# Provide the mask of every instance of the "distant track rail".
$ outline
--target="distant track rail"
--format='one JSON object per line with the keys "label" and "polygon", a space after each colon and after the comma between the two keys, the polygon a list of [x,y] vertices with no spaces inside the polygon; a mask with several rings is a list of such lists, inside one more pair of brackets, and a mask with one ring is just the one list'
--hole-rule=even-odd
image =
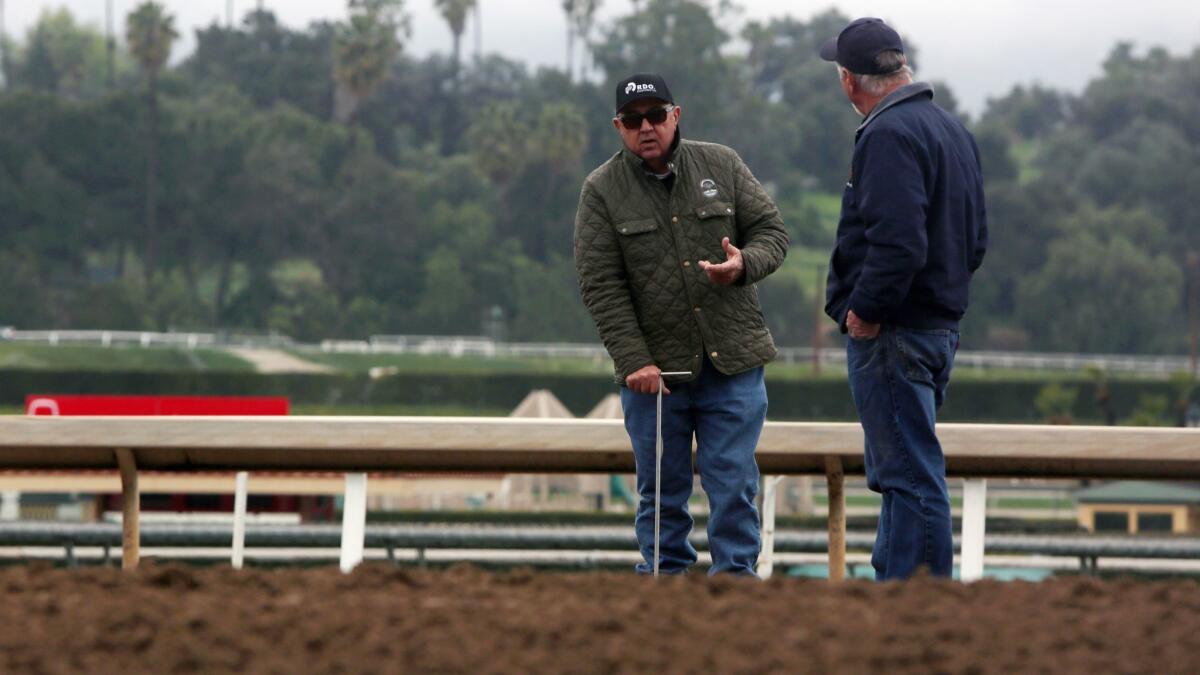
{"label": "distant track rail", "polygon": [[[0,330],[0,341],[55,345],[77,345],[175,348],[184,349],[235,347],[290,349],[345,354],[407,354],[435,356],[494,358],[579,358],[609,361],[609,356],[602,345],[582,343],[510,343],[479,336],[380,335],[364,340],[326,340],[316,344],[299,343],[286,336],[209,333],[163,333],[135,331],[79,330],[27,331],[8,328]],[[1137,355],[1027,352],[1021,351],[963,351],[957,353],[956,366],[960,368],[1077,372],[1093,369],[1108,373],[1121,373],[1163,377],[1180,372],[1192,372],[1190,357],[1174,355]],[[810,347],[781,348],[778,360],[787,363],[810,363],[815,358],[825,365],[842,366],[845,362],[845,350],[833,346],[815,351]]]}

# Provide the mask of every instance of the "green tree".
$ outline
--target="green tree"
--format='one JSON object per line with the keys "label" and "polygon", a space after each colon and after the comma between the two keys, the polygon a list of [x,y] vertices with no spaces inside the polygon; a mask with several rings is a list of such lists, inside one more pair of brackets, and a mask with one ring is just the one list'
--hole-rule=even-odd
{"label": "green tree", "polygon": [[[1035,344],[1042,349],[1050,349],[1048,344],[1035,342],[1035,333],[1016,317],[1025,302],[1040,302],[1040,299],[1021,295],[1019,289],[1022,283],[1046,270],[1050,242],[1061,235],[1061,222],[1080,206],[1080,201],[1069,188],[1052,179],[1025,184],[1010,181],[989,183],[986,188],[989,228],[992,234],[984,264],[976,274],[971,286],[971,307],[962,326],[963,342],[995,349],[1026,349]],[[1038,330],[1036,339],[1042,339],[1043,333]],[[985,165],[985,177],[991,175]]]}
{"label": "green tree", "polygon": [[1048,423],[1059,425],[1069,425],[1073,423],[1073,412],[1079,391],[1076,387],[1065,387],[1058,383],[1052,383],[1043,387],[1036,396],[1034,403],[1035,407]]}
{"label": "green tree", "polygon": [[461,94],[461,40],[468,14],[474,5],[476,0],[435,0],[435,5],[447,23],[453,35],[452,68],[452,80],[453,86],[452,99],[449,103],[447,117],[443,130],[442,146],[444,154],[452,154],[458,146],[458,137],[461,132],[463,100]]}
{"label": "green tree", "polygon": [[145,1],[129,14],[126,23],[126,37],[130,51],[142,70],[146,80],[146,173],[144,223],[145,243],[143,261],[145,277],[148,285],[156,269],[157,244],[159,235],[157,223],[158,213],[159,127],[158,78],[169,58],[173,42],[179,36],[174,27],[174,18],[157,2]]}
{"label": "green tree", "polygon": [[435,8],[439,11],[449,27],[453,37],[453,64],[456,82],[461,64],[461,41],[465,28],[467,17],[476,4],[476,0],[434,0]]}
{"label": "green tree", "polygon": [[1139,398],[1139,402],[1131,417],[1123,422],[1124,426],[1153,427],[1168,426],[1168,396],[1162,395],[1142,394]]}
{"label": "green tree", "polygon": [[196,49],[180,67],[180,72],[204,91],[233,86],[259,108],[269,108],[280,102],[286,102],[315,117],[330,120],[333,112],[333,44],[335,27],[328,23],[317,23],[302,31],[292,30],[278,22],[273,12],[250,13],[240,27],[233,28],[215,24],[197,31]]}
{"label": "green tree", "polygon": [[531,144],[529,152],[560,173],[574,174],[580,167],[580,161],[586,149],[587,139],[585,122],[581,113],[573,104],[564,102],[549,104],[542,107],[533,137],[537,141]]}
{"label": "green tree", "polygon": [[1039,343],[1055,351],[1123,353],[1175,351],[1181,347],[1183,336],[1173,328],[1178,325],[1182,274],[1177,264],[1165,255],[1154,256],[1138,248],[1122,235],[1104,241],[1088,231],[1065,235],[1051,243],[1045,266],[1039,272],[1020,283],[1018,290],[1018,314],[1024,326]]}
{"label": "green tree", "polygon": [[594,58],[605,74],[605,81],[611,83],[636,72],[659,72],[669,82],[673,93],[686,112],[682,125],[692,130],[696,137],[727,142],[735,108],[728,102],[744,100],[744,92],[732,62],[723,51],[731,37],[722,27],[724,16],[715,12],[708,3],[695,0],[649,0],[643,10],[620,18],[604,32],[593,50]]}
{"label": "green tree", "polygon": [[402,0],[349,0],[350,14],[347,23],[339,26],[334,41],[334,78],[337,84],[335,103],[335,120],[346,122],[352,119],[363,104],[378,88],[386,78],[401,50],[400,35],[409,32],[409,22]]}
{"label": "green tree", "polygon": [[1174,425],[1180,427],[1187,427],[1187,414],[1197,388],[1197,379],[1193,373],[1183,371],[1172,374],[1169,379],[1174,393],[1174,398],[1171,404]]}
{"label": "green tree", "polygon": [[104,36],[92,28],[78,24],[70,10],[62,9],[43,11],[37,23],[29,30],[23,49],[19,50],[11,66],[13,84],[58,95],[75,100],[98,97],[107,90],[107,50]]}
{"label": "green tree", "polygon": [[[412,295],[421,289],[421,280],[415,270],[425,253],[417,251],[416,219],[419,212],[414,198],[420,188],[415,178],[396,169],[360,140],[339,168],[324,202],[321,217],[311,222],[308,247],[340,309],[348,311],[356,298],[372,298],[385,303]],[[330,327],[340,331],[347,329],[343,321]]]}
{"label": "green tree", "polygon": [[996,125],[1011,130],[1017,139],[1030,140],[1045,138],[1062,127],[1068,119],[1072,99],[1064,93],[1035,84],[1027,88],[1019,84],[1003,97],[988,99],[986,110],[980,121],[981,125]]}
{"label": "green tree", "polygon": [[490,103],[480,111],[467,133],[471,153],[480,172],[495,184],[504,185],[521,172],[527,160],[527,142],[531,129],[521,116],[519,107],[514,102]]}

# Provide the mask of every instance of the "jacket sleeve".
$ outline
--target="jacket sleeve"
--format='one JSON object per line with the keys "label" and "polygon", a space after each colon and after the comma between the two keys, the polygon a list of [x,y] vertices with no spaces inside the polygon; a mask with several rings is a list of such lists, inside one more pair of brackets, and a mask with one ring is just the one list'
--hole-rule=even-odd
{"label": "jacket sleeve", "polygon": [[778,209],[774,202],[741,159],[734,153],[735,195],[735,216],[739,242],[734,242],[742,251],[745,271],[738,285],[754,284],[764,279],[778,269],[785,259],[789,242],[789,237]]}
{"label": "jacket sleeve", "polygon": [[574,255],[582,299],[594,321],[604,345],[613,359],[621,379],[641,368],[654,363],[647,346],[634,309],[621,247],[604,203],[591,184],[585,182],[581,195],[576,218],[574,237]]}
{"label": "jacket sleeve", "polygon": [[981,155],[973,136],[971,140],[975,155],[978,169],[979,181],[977,189],[977,216],[978,228],[976,233],[975,244],[972,250],[969,262],[969,270],[972,274],[977,271],[982,264],[989,242],[985,191],[983,184],[983,172]]}
{"label": "jacket sleeve", "polygon": [[849,309],[868,323],[883,323],[907,295],[915,276],[926,265],[928,249],[926,216],[929,204],[921,162],[914,144],[900,132],[885,128],[874,130],[863,138],[859,149],[860,165],[855,188],[859,210],[864,220],[867,249],[860,275],[850,296]]}

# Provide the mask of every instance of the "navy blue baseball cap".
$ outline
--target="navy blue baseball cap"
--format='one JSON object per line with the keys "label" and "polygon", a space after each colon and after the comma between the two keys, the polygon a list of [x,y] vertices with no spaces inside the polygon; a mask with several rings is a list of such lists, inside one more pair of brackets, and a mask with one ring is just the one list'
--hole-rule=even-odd
{"label": "navy blue baseball cap", "polygon": [[877,57],[882,53],[888,51],[904,52],[904,47],[899,34],[880,19],[876,18],[861,18],[855,20],[846,26],[837,37],[830,38],[821,47],[818,53],[821,58],[827,61],[835,62],[855,74],[864,75],[881,75],[896,71],[882,71],[877,64]]}
{"label": "navy blue baseball cap", "polygon": [[639,73],[623,79],[617,84],[615,94],[615,111],[619,113],[632,102],[644,99],[653,99],[660,100],[668,104],[674,104],[675,102],[664,78],[658,74],[646,73]]}

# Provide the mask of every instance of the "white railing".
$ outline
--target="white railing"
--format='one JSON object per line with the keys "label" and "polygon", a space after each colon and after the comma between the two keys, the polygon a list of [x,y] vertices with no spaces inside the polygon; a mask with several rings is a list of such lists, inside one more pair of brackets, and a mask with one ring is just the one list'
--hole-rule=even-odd
{"label": "white railing", "polygon": [[[283,348],[346,354],[407,354],[433,356],[496,358],[576,358],[609,361],[608,354],[602,345],[582,343],[521,343],[499,341],[483,336],[381,335],[364,340],[325,340],[317,344],[303,344],[281,335],[261,335],[91,330],[22,331],[0,326],[0,340],[55,345],[76,345],[194,348],[235,347]],[[1174,373],[1192,371],[1189,357],[1173,355],[1084,354],[963,350],[956,355],[957,368],[1077,372],[1093,369],[1103,372],[1165,377]],[[810,346],[779,349],[779,361],[790,364],[814,362],[814,350]],[[817,357],[823,365],[844,367],[846,357],[844,349],[833,346],[819,350]]]}
{"label": "white railing", "polygon": [[260,347],[289,348],[296,345],[290,337],[277,335],[221,334],[214,333],[95,330],[59,330],[29,331],[4,328],[0,330],[0,340],[13,342],[43,344],[54,346],[67,345],[83,345],[107,347],[183,348],[187,349],[225,347]]}
{"label": "white railing", "polygon": [[[562,357],[609,359],[602,345],[571,343],[507,343],[480,336],[398,336],[375,336],[366,341],[325,341],[320,344],[321,351],[337,353],[386,353],[454,356],[555,358]],[[1163,376],[1191,370],[1190,358],[1182,356],[1090,354],[984,351],[963,351],[957,353],[956,368],[1079,371],[1094,369],[1104,372],[1125,373]],[[814,349],[809,346],[779,349],[779,361],[786,363],[811,363],[814,359]],[[844,366],[846,358],[845,350],[835,347],[819,349],[818,357],[822,364]]]}

